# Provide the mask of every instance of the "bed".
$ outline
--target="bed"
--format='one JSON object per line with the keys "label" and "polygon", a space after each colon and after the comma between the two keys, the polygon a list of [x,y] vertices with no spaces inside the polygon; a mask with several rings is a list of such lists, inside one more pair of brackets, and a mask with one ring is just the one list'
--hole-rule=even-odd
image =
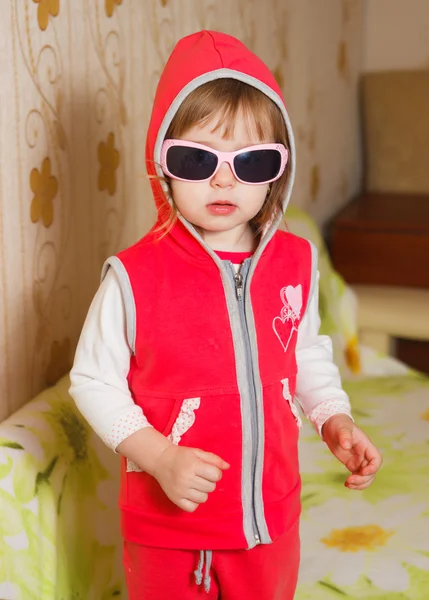
{"label": "bed", "polygon": [[[373,485],[363,492],[353,492],[344,487],[345,472],[308,423],[304,423],[300,438],[300,459],[303,484],[303,510],[301,523],[302,557],[296,600],[336,600],[340,598],[382,600],[429,600],[429,379],[392,358],[360,344],[357,296],[332,269],[320,232],[309,216],[292,207],[288,212],[288,228],[298,234],[311,239],[318,246],[320,259],[320,308],[323,332],[332,336],[336,360],[342,372],[344,386],[350,396],[355,418],[383,452],[384,464]],[[66,375],[0,424],[0,598],[7,600],[95,600],[124,599],[126,595],[122,578],[118,513],[116,509],[119,469],[118,458],[98,440],[78,413],[68,393],[69,379]]]}

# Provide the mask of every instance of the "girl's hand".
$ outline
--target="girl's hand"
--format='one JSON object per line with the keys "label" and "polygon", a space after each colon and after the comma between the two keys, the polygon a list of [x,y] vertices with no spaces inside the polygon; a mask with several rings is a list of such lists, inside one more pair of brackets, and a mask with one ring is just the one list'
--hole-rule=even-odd
{"label": "girl's hand", "polygon": [[325,441],[333,455],[342,463],[343,463],[352,474],[345,480],[345,486],[351,489],[362,490],[369,486],[372,482],[382,463],[382,458],[380,453],[361,429],[357,427],[347,415],[343,414],[338,414],[329,418],[323,426],[322,430],[322,434]]}
{"label": "girl's hand", "polygon": [[206,502],[209,494],[215,490],[216,484],[222,477],[222,471],[228,469],[230,465],[217,455],[194,448],[182,447],[170,444],[161,454],[158,458],[153,474],[168,498],[181,509],[187,512],[194,512],[200,504]]}

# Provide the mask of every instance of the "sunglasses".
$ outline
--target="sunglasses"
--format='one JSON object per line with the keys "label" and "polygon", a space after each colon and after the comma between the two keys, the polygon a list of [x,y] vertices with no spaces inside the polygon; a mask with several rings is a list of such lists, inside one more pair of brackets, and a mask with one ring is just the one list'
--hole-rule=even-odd
{"label": "sunglasses", "polygon": [[232,152],[220,152],[198,143],[173,139],[168,139],[163,142],[161,150],[161,167],[164,173],[174,179],[190,182],[201,182],[206,181],[215,175],[222,163],[228,162],[236,179],[242,183],[256,185],[269,183],[281,177],[287,164],[288,152],[284,145],[277,143],[255,145]]}

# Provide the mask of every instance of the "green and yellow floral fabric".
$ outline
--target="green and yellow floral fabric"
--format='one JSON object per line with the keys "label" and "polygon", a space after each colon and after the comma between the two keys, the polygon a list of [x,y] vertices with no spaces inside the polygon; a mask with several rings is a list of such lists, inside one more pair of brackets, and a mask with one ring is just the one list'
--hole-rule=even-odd
{"label": "green and yellow floral fabric", "polygon": [[7,600],[111,600],[122,598],[121,551],[117,507],[117,496],[119,467],[118,458],[99,441],[81,417],[68,393],[69,379],[67,375],[53,387],[46,390],[0,425],[0,598]]}
{"label": "green and yellow floral fabric", "polygon": [[375,600],[427,600],[429,595],[429,379],[411,371],[407,374],[361,378],[344,382],[344,386],[350,397],[355,418],[381,450],[385,461],[372,486],[363,491],[353,491],[343,486],[346,474],[344,468],[331,454],[306,422],[300,440],[300,459],[303,482],[303,512],[301,522],[302,556],[299,585],[295,600],[337,600],[341,598]]}
{"label": "green and yellow floral fabric", "polygon": [[[301,522],[302,560],[296,600],[358,600],[429,600],[429,379],[409,369],[400,363],[359,346],[357,342],[356,303],[352,292],[333,270],[317,227],[309,217],[293,208],[287,212],[289,230],[311,239],[319,249],[321,329],[333,338],[335,357],[351,400],[355,421],[364,428],[383,453],[384,464],[373,485],[363,492],[352,491],[342,486],[346,476],[344,468],[330,453],[309,424],[305,422],[300,438],[300,459],[303,482],[303,513]],[[117,503],[119,468],[118,458],[100,442],[78,413],[68,393],[69,381],[67,376],[38,396],[0,425],[0,599],[9,600],[125,600],[121,563],[121,544]]]}
{"label": "green and yellow floral fabric", "polygon": [[394,359],[358,345],[356,300],[352,291],[334,270],[320,232],[312,219],[297,208],[290,207],[286,215],[288,230],[311,240],[318,247],[320,279],[319,302],[322,321],[321,332],[330,335],[333,340],[334,356],[342,374],[344,387],[350,397],[354,418],[382,451],[384,463],[374,483],[366,490],[359,492],[344,487],[345,469],[332,455],[308,423],[304,422],[300,438],[300,464],[303,482],[303,511],[301,523],[302,559],[296,600],[358,600],[429,600],[429,378],[415,372]]}

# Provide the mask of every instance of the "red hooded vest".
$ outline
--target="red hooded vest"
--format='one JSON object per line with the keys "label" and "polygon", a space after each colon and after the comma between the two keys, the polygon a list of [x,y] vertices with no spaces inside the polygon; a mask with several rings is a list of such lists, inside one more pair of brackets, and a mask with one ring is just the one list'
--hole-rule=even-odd
{"label": "red hooded vest", "polygon": [[[127,470],[127,461],[123,459],[120,499],[123,535],[127,540],[150,546],[189,549],[242,549],[273,541],[295,523],[300,514],[300,480],[298,468],[298,418],[293,402],[297,369],[295,350],[298,328],[306,309],[312,283],[312,248],[307,240],[277,230],[280,217],[272,224],[246,267],[248,271],[242,297],[235,288],[232,267],[218,258],[189,223],[181,219],[161,241],[152,231],[135,245],[107,261],[119,276],[127,309],[127,331],[133,350],[128,379],[134,401],[141,406],[150,423],[175,443],[216,453],[231,465],[206,503],[200,505],[194,513],[184,512],[168,499],[155,479],[146,473]],[[159,82],[147,139],[146,157],[149,174],[162,175],[155,167],[166,130],[184,97],[201,84],[218,77],[235,77],[257,87],[272,98],[283,111],[291,139],[292,181],[295,161],[292,132],[280,90],[268,68],[239,41],[225,34],[203,31],[182,39],[175,48]],[[167,201],[160,181],[153,179],[152,186],[158,209]]]}

